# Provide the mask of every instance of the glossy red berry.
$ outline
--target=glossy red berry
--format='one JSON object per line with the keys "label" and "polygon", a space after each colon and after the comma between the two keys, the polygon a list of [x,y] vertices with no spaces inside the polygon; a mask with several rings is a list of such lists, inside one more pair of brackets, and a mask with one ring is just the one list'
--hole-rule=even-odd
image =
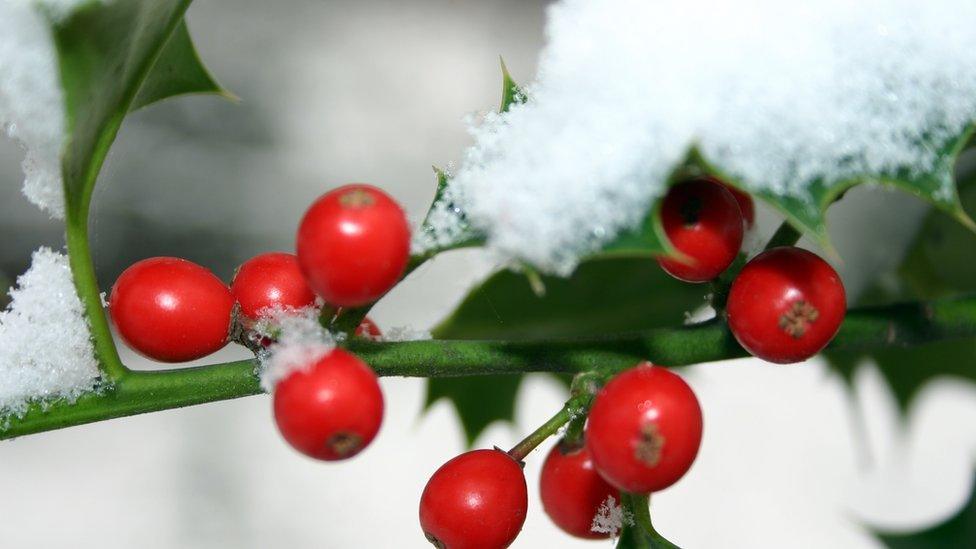
{"label": "glossy red berry", "polygon": [[706,179],[697,179],[676,185],[670,189],[662,204],[661,219],[664,230],[668,238],[677,251],[684,255],[684,261],[680,258],[662,257],[657,260],[662,268],[674,277],[687,282],[704,282],[717,277],[733,262],[741,247],[744,229],[743,218],[735,199],[725,187]]}
{"label": "glossy red berry", "polygon": [[278,383],[273,393],[273,406],[275,421],[282,436],[292,447],[306,455],[317,459],[331,461],[349,458],[359,453],[374,439],[381,425],[384,411],[384,400],[376,375],[366,364],[353,354],[341,349],[335,349],[307,368],[294,371]]}
{"label": "glossy red berry", "polygon": [[755,222],[755,207],[753,198],[748,194],[725,182],[713,177],[707,178],[712,181],[720,184],[729,191],[735,199],[738,205],[747,229],[751,228]]}
{"label": "glossy red berry", "polygon": [[113,286],[109,300],[109,311],[120,336],[132,349],[151,359],[167,362],[185,362],[206,356],[224,347],[228,340],[234,301],[227,286],[208,269],[186,260],[170,257],[156,257],[137,262],[124,271]]}
{"label": "glossy red berry", "polygon": [[350,184],[326,193],[313,204],[302,219],[297,235],[297,253],[300,266],[310,286],[328,303],[335,306],[350,307],[363,305],[379,298],[396,283],[406,267],[409,258],[410,232],[404,212],[396,202],[378,188],[363,184]]}
{"label": "glossy red berry", "polygon": [[701,442],[703,422],[701,409],[693,391],[681,377],[665,368],[643,363],[616,376],[595,397],[586,428],[586,444],[597,470],[612,485],[626,492],[647,493],[661,490],[674,484],[688,471],[695,459]]}
{"label": "glossy red berry", "polygon": [[766,251],[752,259],[743,269],[732,284],[727,303],[728,324],[739,343],[754,356],[775,363],[794,363],[810,358],[825,347],[838,331],[846,313],[846,298],[844,286],[835,270],[816,254],[796,247],[782,247]]}
{"label": "glossy red berry", "polygon": [[364,317],[360,324],[355,331],[355,336],[378,341],[382,339],[382,332],[378,326],[368,317]]}
{"label": "glossy red berry", "polygon": [[570,535],[590,539],[599,539],[609,537],[609,533],[599,533],[592,530],[593,521],[600,508],[612,496],[615,501],[620,501],[619,491],[604,480],[595,469],[588,449],[580,443],[570,447],[561,442],[552,447],[543,465],[540,480],[540,496],[545,511],[555,524]]}
{"label": "glossy red berry", "polygon": [[526,518],[527,506],[527,488],[521,465],[503,451],[482,449],[461,454],[442,465],[429,480],[422,494],[419,513],[421,526],[428,540],[438,549],[501,549],[509,546],[518,535]]}
{"label": "glossy red berry", "polygon": [[272,252],[256,256],[243,263],[238,270],[231,285],[232,294],[240,306],[240,313],[248,319],[256,320],[262,310],[275,307],[280,307],[296,309],[315,305],[315,296],[304,279],[296,257],[292,254],[280,252]]}

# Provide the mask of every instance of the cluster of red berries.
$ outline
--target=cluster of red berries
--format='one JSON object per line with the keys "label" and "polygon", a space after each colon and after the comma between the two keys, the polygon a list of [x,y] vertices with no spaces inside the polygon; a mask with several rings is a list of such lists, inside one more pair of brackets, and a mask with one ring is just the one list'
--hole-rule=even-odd
{"label": "cluster of red berries", "polygon": [[[156,360],[181,363],[218,351],[239,332],[246,332],[271,311],[300,310],[324,304],[337,311],[369,304],[385,294],[401,278],[409,259],[409,227],[401,207],[378,188],[359,184],[345,186],[323,195],[308,209],[297,231],[296,255],[268,252],[242,264],[229,287],[206,268],[180,258],[160,257],[143,260],[126,269],[112,289],[109,308],[120,336],[137,352]],[[611,379],[595,396],[581,436],[560,441],[546,457],[539,484],[544,510],[566,533],[585,538],[605,537],[610,532],[593,530],[600,509],[620,499],[620,492],[645,494],[665,489],[683,477],[695,460],[702,438],[702,411],[692,390],[676,373],[645,362]],[[844,289],[836,272],[818,256],[793,246],[768,250],[749,261],[732,283],[726,309],[730,330],[746,350],[763,359],[783,363],[804,360],[821,350],[837,332],[846,309]],[[356,455],[375,438],[382,421],[385,402],[376,376],[367,364],[348,351],[336,348],[315,361],[290,372],[274,387],[273,414],[283,438],[301,453],[322,460],[340,460]],[[420,499],[420,522],[426,536],[436,547],[456,549],[501,548],[509,546],[522,528],[527,510],[527,488],[519,456],[496,449],[468,451],[447,462],[432,475]],[[675,185],[664,199],[660,219],[676,254],[658,260],[664,270],[682,281],[702,282],[714,279],[728,269],[740,252],[745,231],[755,222],[752,198],[715,178],[701,178]],[[356,331],[356,336],[379,338],[378,327],[366,318]]]}
{"label": "cluster of red berries", "polygon": [[[594,530],[595,520],[603,507],[620,501],[620,491],[642,494],[663,490],[678,481],[691,467],[699,450],[703,424],[701,408],[694,393],[681,377],[667,369],[643,363],[618,375],[599,391],[593,402],[582,441],[562,440],[553,447],[544,461],[540,479],[540,494],[544,509],[556,525],[571,535],[589,539],[609,537],[610,530]],[[436,547],[449,549],[504,548],[511,544],[521,530],[527,511],[527,489],[521,463],[504,451],[482,449],[464,453],[447,462],[434,473],[423,492],[420,505],[420,522],[426,536]]]}
{"label": "cluster of red berries", "polygon": [[[741,345],[754,356],[776,363],[792,363],[810,358],[825,347],[837,332],[846,312],[846,299],[844,287],[836,271],[820,257],[806,250],[788,246],[767,250],[749,261],[736,277],[729,292],[726,310],[729,328]],[[708,177],[681,183],[672,188],[663,200],[661,218],[665,232],[677,252],[675,256],[658,259],[662,268],[677,279],[689,282],[704,282],[714,279],[727,270],[740,252],[744,233],[754,222],[754,206],[751,197],[717,179]]]}
{"label": "cluster of red berries", "polygon": [[[387,292],[401,277],[409,258],[409,227],[402,208],[379,188],[355,183],[334,190],[320,197],[305,214],[297,233],[297,255],[276,252],[259,255],[240,265],[229,287],[208,269],[181,258],[159,257],[139,261],[124,271],[113,286],[109,301],[110,314],[121,338],[138,353],[160,362],[183,362],[201,358],[223,348],[237,331],[247,333],[258,320],[275,311],[297,311],[317,306],[317,296],[334,309],[356,307],[373,302]],[[363,361],[346,351],[337,348],[306,367],[297,369],[277,383],[274,393],[274,417],[284,439],[301,452],[317,459],[334,460],[351,457],[363,449],[376,436],[383,418],[383,397],[376,375]],[[381,336],[378,327],[367,317],[357,329],[355,335],[375,339]],[[265,347],[273,342],[267,340],[259,342]]]}

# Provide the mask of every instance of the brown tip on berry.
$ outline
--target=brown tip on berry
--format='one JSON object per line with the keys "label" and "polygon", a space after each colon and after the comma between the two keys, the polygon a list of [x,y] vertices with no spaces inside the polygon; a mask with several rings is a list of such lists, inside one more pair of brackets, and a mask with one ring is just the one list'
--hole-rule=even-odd
{"label": "brown tip on berry", "polygon": [[362,448],[362,439],[358,434],[347,432],[339,432],[330,437],[327,442],[327,447],[340,457],[345,457],[353,455]]}
{"label": "brown tip on berry", "polygon": [[815,322],[819,316],[819,311],[812,305],[804,300],[799,300],[792,303],[788,311],[781,316],[779,322],[779,327],[789,335],[797,339],[803,336],[811,324]]}
{"label": "brown tip on berry", "polygon": [[433,535],[425,531],[424,533],[426,538],[432,545],[438,549],[447,549],[447,546],[445,545]]}
{"label": "brown tip on berry", "polygon": [[571,441],[564,439],[559,441],[557,446],[561,455],[565,456],[567,455],[574,454],[582,450],[584,444],[582,440]]}
{"label": "brown tip on berry", "polygon": [[371,206],[375,203],[375,199],[368,191],[361,189],[355,189],[344,192],[339,198],[339,202],[341,206],[352,209],[353,208],[359,209]]}
{"label": "brown tip on berry", "polygon": [[658,430],[656,424],[652,423],[646,423],[641,428],[640,439],[635,449],[635,458],[642,463],[650,467],[654,467],[659,463],[665,440]]}

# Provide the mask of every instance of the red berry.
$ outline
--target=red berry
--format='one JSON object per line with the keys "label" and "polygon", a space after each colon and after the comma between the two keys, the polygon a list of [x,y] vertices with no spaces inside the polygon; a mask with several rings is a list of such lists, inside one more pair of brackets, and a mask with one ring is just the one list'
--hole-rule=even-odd
{"label": "red berry", "polygon": [[596,396],[590,413],[586,430],[586,444],[597,470],[612,485],[626,492],[647,493],[661,490],[674,484],[688,471],[696,457],[702,437],[702,413],[696,396],[684,380],[666,368],[655,366],[645,362],[616,376]]}
{"label": "red berry", "polygon": [[742,214],[732,194],[723,186],[705,179],[697,179],[676,185],[670,189],[662,204],[661,219],[665,233],[676,250],[685,256],[686,262],[676,258],[659,258],[658,262],[664,270],[679,280],[690,282],[704,282],[717,277],[733,262],[741,247],[744,231]]}
{"label": "red berry", "polygon": [[753,199],[750,195],[727,183],[714,177],[708,177],[709,180],[720,184],[729,191],[735,199],[739,207],[742,214],[746,229],[750,228],[754,225],[755,219],[755,207]]}
{"label": "red berry", "polygon": [[184,362],[204,357],[224,347],[228,340],[234,300],[227,286],[206,268],[186,260],[170,257],[157,257],[140,261],[132,265],[122,273],[112,288],[109,307],[111,317],[122,339],[134,350],[151,359],[167,362]]}
{"label": "red berry", "polygon": [[231,285],[231,291],[240,306],[240,313],[251,320],[256,320],[263,309],[277,306],[296,309],[315,305],[315,295],[308,286],[300,269],[295,255],[279,252],[272,252],[256,256],[243,263],[238,270]]}
{"label": "red berry", "polygon": [[599,539],[608,537],[609,533],[599,533],[592,530],[593,521],[601,506],[612,496],[616,501],[620,501],[619,491],[607,483],[595,470],[589,451],[584,445],[568,446],[561,442],[552,447],[543,465],[540,480],[540,495],[544,509],[554,523],[566,532],[574,536],[591,539]]}
{"label": "red berry", "polygon": [[421,498],[419,515],[422,528],[428,540],[438,549],[499,549],[507,547],[515,540],[523,525],[527,510],[527,488],[521,465],[503,451],[482,449],[461,454],[441,466],[428,481]]}
{"label": "red berry", "polygon": [[753,259],[745,266],[732,284],[727,303],[728,324],[739,343],[754,356],[776,363],[790,363],[802,361],[814,355],[825,347],[837,332],[845,316],[846,306],[845,289],[836,271],[816,254],[796,247],[781,247],[764,252]]}
{"label": "red berry", "polygon": [[273,406],[275,420],[281,434],[290,445],[304,454],[317,459],[331,461],[349,458],[359,453],[374,439],[382,423],[384,407],[383,396],[375,373],[355,355],[341,349],[335,349],[306,369],[295,371],[279,382],[274,391]]}
{"label": "red berry", "polygon": [[297,237],[297,255],[302,270],[310,286],[328,303],[335,306],[354,307],[375,301],[385,293],[400,279],[409,259],[410,233],[405,214],[398,204],[380,189],[364,184],[350,184],[328,192],[317,200],[306,213],[299,227]]}
{"label": "red berry", "polygon": [[368,317],[364,317],[360,324],[356,329],[354,334],[355,336],[373,340],[378,340],[382,339],[382,332],[376,324]]}

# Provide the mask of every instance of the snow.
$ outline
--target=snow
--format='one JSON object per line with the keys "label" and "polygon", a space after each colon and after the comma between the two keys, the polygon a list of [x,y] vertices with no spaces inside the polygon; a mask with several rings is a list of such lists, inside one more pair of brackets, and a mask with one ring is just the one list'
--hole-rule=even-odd
{"label": "snow", "polygon": [[72,401],[84,393],[95,389],[101,377],[91,341],[91,336],[82,305],[75,291],[67,256],[43,247],[34,252],[30,269],[17,279],[18,287],[11,290],[11,303],[0,316],[0,415],[22,415],[32,401],[45,401],[61,398]]}
{"label": "snow", "polygon": [[591,531],[603,534],[608,534],[612,538],[617,538],[625,525],[633,525],[633,520],[628,511],[621,506],[611,494],[599,507],[595,516],[591,527]]}
{"label": "snow", "polygon": [[[419,248],[442,246],[456,238],[465,222],[488,234],[488,245],[502,260],[524,260],[546,271],[568,274],[581,257],[599,248],[625,228],[637,227],[651,202],[665,191],[665,178],[694,143],[721,172],[770,194],[796,197],[813,179],[833,183],[864,173],[924,172],[933,168],[937,152],[918,141],[943,142],[956,135],[976,117],[976,36],[970,25],[976,18],[976,3],[969,0],[889,0],[789,2],[774,0],[711,1],[690,6],[681,0],[562,0],[548,8],[547,47],[542,51],[536,81],[528,86],[528,102],[500,115],[491,113],[471,129],[475,144],[467,150]],[[952,195],[949,181],[937,193],[944,199]],[[461,206],[467,217],[460,216],[449,204]]]}
{"label": "snow", "polygon": [[432,335],[429,330],[418,329],[407,326],[397,326],[386,331],[381,338],[381,341],[392,342],[414,341],[423,340],[428,340],[432,339]]}
{"label": "snow", "polygon": [[24,173],[23,192],[30,201],[55,218],[64,218],[64,203],[60,166],[60,154],[65,135],[65,111],[58,64],[47,17],[56,21],[62,19],[85,0],[0,0],[0,126],[8,136],[23,146],[25,155],[22,165]]}
{"label": "snow", "polygon": [[299,309],[276,307],[267,309],[261,312],[261,318],[253,328],[252,336],[258,341],[265,337],[276,340],[266,350],[259,353],[261,386],[266,392],[271,393],[279,381],[285,378],[294,371],[306,369],[335,348],[336,342],[333,336],[320,325],[318,319],[319,311],[314,306]]}

